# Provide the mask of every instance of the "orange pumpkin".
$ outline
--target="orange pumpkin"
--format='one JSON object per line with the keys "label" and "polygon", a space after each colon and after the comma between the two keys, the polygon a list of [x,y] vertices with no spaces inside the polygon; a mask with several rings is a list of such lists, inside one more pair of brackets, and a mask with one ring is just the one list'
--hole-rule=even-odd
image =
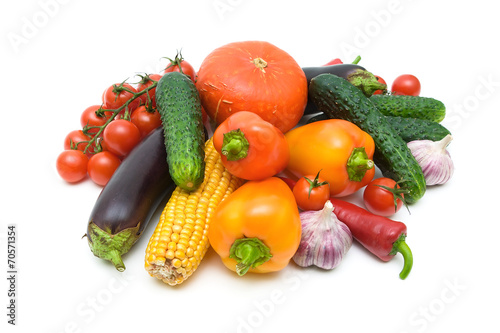
{"label": "orange pumpkin", "polygon": [[302,69],[288,53],[270,43],[262,41],[244,41],[231,43],[213,50],[203,61],[198,71],[196,83],[202,104],[209,117],[218,124],[222,123],[229,115],[239,111],[250,111],[255,113],[278,128],[284,133],[296,126],[302,116],[307,103],[307,96],[308,90],[306,77]]}

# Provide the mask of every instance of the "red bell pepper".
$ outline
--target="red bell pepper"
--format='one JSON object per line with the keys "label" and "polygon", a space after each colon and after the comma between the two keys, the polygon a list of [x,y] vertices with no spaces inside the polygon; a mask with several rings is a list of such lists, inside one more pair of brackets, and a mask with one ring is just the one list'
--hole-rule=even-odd
{"label": "red bell pepper", "polygon": [[401,253],[404,259],[404,265],[400,275],[400,279],[405,279],[410,272],[413,264],[413,258],[411,250],[405,241],[407,233],[407,228],[405,224],[401,222],[392,220],[386,217],[376,215],[354,204],[334,198],[329,198],[334,207],[334,212],[339,220],[345,223],[351,231],[353,237],[368,250],[382,260],[387,261],[391,260],[398,252]]}
{"label": "red bell pepper", "polygon": [[222,163],[230,173],[240,178],[247,180],[261,180],[275,175],[282,171],[287,165],[290,157],[288,145],[284,134],[276,127],[255,113],[248,111],[239,111],[234,113],[223,121],[214,131],[213,139],[214,147],[221,155]]}

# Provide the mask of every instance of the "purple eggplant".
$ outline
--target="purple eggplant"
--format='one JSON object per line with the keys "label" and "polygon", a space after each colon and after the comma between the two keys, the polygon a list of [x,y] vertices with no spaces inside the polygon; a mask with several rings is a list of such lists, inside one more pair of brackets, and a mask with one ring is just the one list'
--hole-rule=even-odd
{"label": "purple eggplant", "polygon": [[[302,68],[306,76],[308,84],[308,86],[312,78],[324,73],[330,73],[348,80],[352,84],[357,87],[368,97],[372,95],[377,90],[386,90],[387,88],[386,84],[380,83],[373,74],[360,65],[354,64],[335,64],[335,65],[312,67],[306,67]],[[313,114],[319,112],[312,101],[308,101],[304,114],[305,115]]]}
{"label": "purple eggplant", "polygon": [[163,128],[159,127],[133,149],[117,169],[109,181],[102,190],[96,201],[90,216],[86,234],[91,251],[98,257],[112,262],[119,271],[125,270],[125,266],[122,260],[121,256],[127,252],[140,237],[158,206],[167,195],[171,194],[175,186],[170,176],[167,161],[166,150],[164,144]]}

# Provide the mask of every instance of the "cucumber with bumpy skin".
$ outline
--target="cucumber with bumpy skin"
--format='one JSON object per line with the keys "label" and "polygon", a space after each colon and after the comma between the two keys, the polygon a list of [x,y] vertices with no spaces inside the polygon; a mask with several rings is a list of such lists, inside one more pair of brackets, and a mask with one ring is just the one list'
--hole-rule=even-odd
{"label": "cucumber with bumpy skin", "polygon": [[451,133],[448,129],[439,123],[427,120],[414,118],[400,117],[386,116],[386,118],[392,127],[401,137],[406,142],[417,140],[424,140],[439,141]]}
{"label": "cucumber with bumpy skin", "polygon": [[[432,121],[421,119],[403,117],[385,116],[386,119],[392,127],[401,137],[406,142],[417,140],[425,140],[438,141],[442,139],[446,136],[451,133],[447,128],[440,124]],[[309,119],[306,123],[310,123],[322,120],[329,119],[329,117],[323,113],[321,113]]]}
{"label": "cucumber with bumpy skin", "polygon": [[170,72],[162,76],[157,85],[155,95],[158,110],[161,116],[170,175],[177,186],[189,191],[195,190],[203,181],[205,165],[204,157],[205,134],[202,119],[201,102],[195,85],[189,77],[179,72]]}
{"label": "cucumber with bumpy skin", "polygon": [[310,80],[309,95],[319,110],[323,112],[331,118],[342,119],[350,121],[372,136],[376,148],[374,156],[375,163],[385,176],[400,182],[401,189],[406,190],[405,198],[408,203],[414,203],[422,197],[426,190],[426,182],[421,168],[405,142],[390,125],[386,118],[382,115],[371,101],[360,90],[344,79],[331,74],[322,74]]}
{"label": "cucumber with bumpy skin", "polygon": [[413,118],[427,120],[439,123],[445,118],[446,112],[445,105],[440,101],[434,98],[418,96],[394,95],[387,95],[381,94],[371,96],[370,99],[376,106],[381,113],[388,116],[395,116]]}

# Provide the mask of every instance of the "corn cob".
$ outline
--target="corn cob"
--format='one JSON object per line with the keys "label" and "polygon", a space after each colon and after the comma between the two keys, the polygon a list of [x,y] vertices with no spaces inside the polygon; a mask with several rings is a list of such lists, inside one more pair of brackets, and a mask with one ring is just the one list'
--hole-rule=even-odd
{"label": "corn cob", "polygon": [[205,143],[205,174],[203,182],[195,191],[189,192],[178,187],[174,191],[164,209],[154,232],[150,239],[146,250],[145,263],[145,269],[152,276],[157,278],[170,285],[176,285],[182,283],[196,270],[209,247],[208,235],[208,229],[215,210],[219,204],[223,200],[237,188],[243,184],[243,180],[230,174],[223,165],[219,154],[214,148],[212,138]]}

